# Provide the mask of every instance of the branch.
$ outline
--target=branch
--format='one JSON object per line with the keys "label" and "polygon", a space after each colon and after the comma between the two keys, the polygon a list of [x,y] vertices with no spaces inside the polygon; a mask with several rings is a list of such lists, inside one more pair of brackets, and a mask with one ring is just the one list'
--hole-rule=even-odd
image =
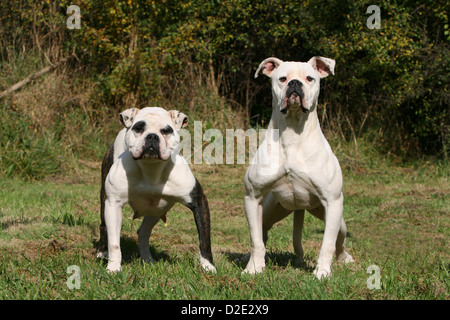
{"label": "branch", "polygon": [[0,99],[9,94],[19,89],[33,80],[53,70],[59,66],[65,63],[73,57],[76,55],[72,55],[70,56],[65,58],[50,66],[48,66],[33,74],[15,84],[6,90],[0,93]]}

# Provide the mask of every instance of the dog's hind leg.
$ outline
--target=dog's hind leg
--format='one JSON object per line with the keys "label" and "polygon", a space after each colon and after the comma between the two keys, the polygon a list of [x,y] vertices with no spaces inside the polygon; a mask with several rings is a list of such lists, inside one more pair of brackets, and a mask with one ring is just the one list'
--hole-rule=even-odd
{"label": "dog's hind leg", "polygon": [[303,252],[302,241],[302,232],[304,221],[304,216],[305,210],[296,210],[295,212],[294,210],[293,231],[293,243],[294,251],[297,256],[300,260],[301,261],[303,261],[304,251]]}
{"label": "dog's hind leg", "polygon": [[149,245],[149,239],[153,228],[157,223],[161,217],[149,216],[145,216],[139,229],[138,230],[138,245],[141,259],[146,262],[151,264],[154,260],[150,252]]}
{"label": "dog's hind leg", "polygon": [[263,240],[266,245],[268,238],[268,232],[274,224],[288,216],[292,211],[288,210],[281,206],[281,205],[275,198],[271,192],[263,199]]}
{"label": "dog's hind leg", "polygon": [[336,244],[336,258],[338,262],[349,263],[354,261],[351,255],[346,252],[345,247],[346,238],[347,232],[347,228],[344,220],[342,217],[340,228],[337,239]]}
{"label": "dog's hind leg", "polygon": [[104,213],[105,211],[106,191],[105,190],[105,181],[111,167],[114,161],[114,144],[112,144],[105,154],[102,162],[101,171],[101,180],[102,182],[100,194],[100,213],[101,223],[99,229],[100,237],[97,246],[97,258],[107,258],[108,254],[108,242],[106,226]]}
{"label": "dog's hind leg", "polygon": [[[342,262],[347,263],[354,261],[351,255],[346,252],[345,248],[345,244],[347,232],[347,228],[345,223],[344,218],[342,218],[339,231],[336,242],[336,258],[338,262]],[[316,208],[308,211],[313,215],[324,222],[325,212],[324,208],[325,207],[321,206]]]}
{"label": "dog's hind leg", "polygon": [[308,210],[312,215],[321,220],[324,221],[325,210],[323,206],[321,204],[320,206],[313,209],[308,209]]}

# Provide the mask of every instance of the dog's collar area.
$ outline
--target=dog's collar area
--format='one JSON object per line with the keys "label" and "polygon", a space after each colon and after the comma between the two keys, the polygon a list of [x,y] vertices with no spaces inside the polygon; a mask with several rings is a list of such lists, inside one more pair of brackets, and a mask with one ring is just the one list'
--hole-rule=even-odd
{"label": "dog's collar area", "polygon": [[132,156],[133,160],[137,160],[135,161],[142,160],[152,160],[152,159],[156,160],[160,160],[165,161],[157,154],[149,155],[148,153],[142,152],[140,156],[138,157],[136,157]]}
{"label": "dog's collar area", "polygon": [[[286,115],[288,111],[289,107],[288,106],[284,107],[286,108],[280,109],[280,112],[284,115]],[[307,113],[310,111],[306,108],[302,106],[301,107],[302,112],[306,114]]]}

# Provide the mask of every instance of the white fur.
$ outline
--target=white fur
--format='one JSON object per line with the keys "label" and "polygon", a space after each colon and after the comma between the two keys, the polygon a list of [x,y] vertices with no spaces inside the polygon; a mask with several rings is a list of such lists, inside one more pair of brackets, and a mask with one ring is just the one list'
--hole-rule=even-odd
{"label": "white fur", "polygon": [[[112,272],[121,270],[120,236],[122,220],[122,208],[128,202],[133,209],[136,217],[145,217],[138,231],[138,245],[141,257],[144,261],[153,262],[149,249],[149,238],[153,228],[161,217],[170,210],[176,202],[187,204],[191,202],[190,193],[196,184],[195,179],[185,159],[176,151],[180,139],[177,131],[182,127],[174,123],[170,113],[163,108],[143,108],[135,116],[132,123],[126,124],[128,127],[119,132],[114,144],[114,162],[105,181],[105,189],[107,197],[105,203],[105,219],[108,237],[108,262],[107,270]],[[164,160],[152,158],[136,160],[132,157],[139,154],[143,141],[148,133],[154,133],[160,135],[161,147],[161,153],[165,155]],[[143,134],[137,134],[131,128],[134,123],[144,120],[149,126]],[[168,138],[163,137],[159,131],[169,124],[175,127],[174,134]],[[214,266],[205,264],[203,260],[208,260],[201,259],[202,266],[205,265],[207,270],[215,270]]]}
{"label": "white fur", "polygon": [[[245,200],[245,208],[252,241],[251,256],[244,272],[254,274],[262,271],[265,266],[265,246],[263,239],[272,225],[294,211],[294,250],[302,259],[301,233],[303,222],[303,214],[305,209],[325,221],[325,231],[316,269],[313,273],[319,278],[331,275],[331,266],[333,255],[337,254],[338,260],[353,261],[344,248],[346,228],[343,217],[342,173],[338,162],[321,130],[317,114],[317,101],[320,89],[320,78],[334,72],[334,60],[315,56],[308,62],[284,62],[276,58],[268,58],[261,63],[256,75],[261,71],[272,79],[273,110],[266,138],[256,154],[256,163],[249,166],[244,179],[246,191]],[[301,102],[297,99],[285,99],[290,80],[299,80],[302,84],[304,96]],[[280,112],[287,104],[289,108],[285,115]],[[273,160],[264,163],[261,159]],[[301,106],[307,110],[302,111]]]}

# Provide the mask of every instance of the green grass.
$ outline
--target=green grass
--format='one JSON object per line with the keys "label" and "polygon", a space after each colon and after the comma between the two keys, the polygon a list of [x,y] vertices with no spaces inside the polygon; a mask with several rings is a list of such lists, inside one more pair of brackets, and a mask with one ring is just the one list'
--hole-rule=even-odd
{"label": "green grass", "polygon": [[[240,275],[246,263],[243,258],[250,248],[249,232],[243,208],[243,175],[247,166],[222,165],[218,166],[192,165],[193,170],[206,192],[212,212],[212,244],[217,274],[204,274],[198,264],[198,241],[195,224],[191,212],[178,203],[168,215],[168,224],[159,223],[155,228],[150,241],[151,250],[157,262],[150,265],[141,262],[138,256],[136,231],[141,221],[132,219],[131,210],[127,207],[124,213],[122,237],[123,272],[109,275],[105,270],[106,262],[95,258],[95,243],[98,239],[99,211],[99,169],[89,172],[96,178],[68,177],[41,182],[26,182],[16,179],[3,179],[0,184],[0,299],[275,299],[449,299],[449,256],[448,249],[450,198],[449,170],[447,166],[427,164],[401,167],[380,160],[375,167],[361,167],[344,170],[345,216],[349,232],[347,247],[356,261],[348,265],[333,264],[333,277],[319,282],[312,273],[317,259],[323,234],[323,223],[310,215],[306,215],[304,233],[305,264],[299,264],[293,253],[292,240],[292,215],[280,222],[270,231],[267,249],[267,267],[262,274],[256,276]],[[381,288],[373,291],[366,286],[369,275],[366,269],[371,265],[379,266],[381,274]],[[79,265],[81,272],[80,289],[69,289],[67,268],[72,265]]]}

